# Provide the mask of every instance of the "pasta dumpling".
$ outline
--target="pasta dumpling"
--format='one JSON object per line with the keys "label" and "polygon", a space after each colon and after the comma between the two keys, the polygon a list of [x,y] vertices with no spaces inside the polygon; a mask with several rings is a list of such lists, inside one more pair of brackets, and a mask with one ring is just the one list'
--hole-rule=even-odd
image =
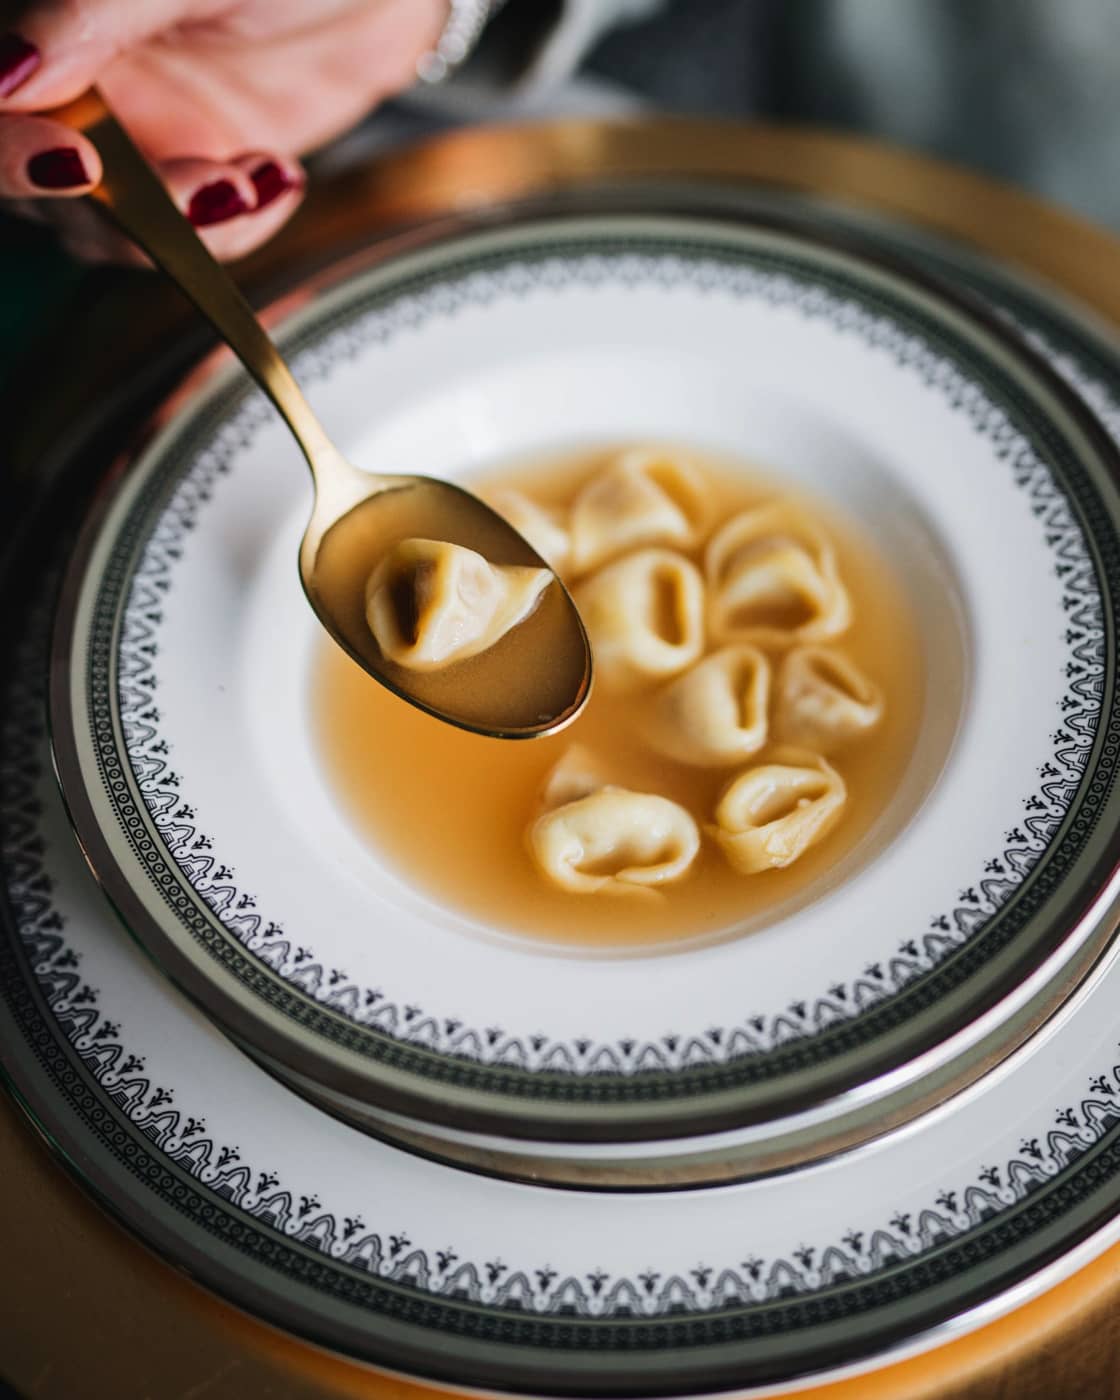
{"label": "pasta dumpling", "polygon": [[611,783],[607,767],[587,745],[577,743],[569,746],[547,775],[541,793],[541,801],[543,809],[551,809],[587,796]]}
{"label": "pasta dumpling", "polygon": [[773,647],[821,641],[843,632],[850,623],[850,603],[838,573],[834,549],[824,535],[790,502],[775,502],[738,514],[713,536],[706,551],[705,566],[709,591],[709,625],[716,641],[745,641]]}
{"label": "pasta dumpling", "polygon": [[538,817],[529,831],[529,848],[538,867],[547,878],[562,889],[575,893],[656,891],[659,887],[680,879],[686,873],[699,851],[700,837],[696,822],[684,807],[664,797],[607,786],[560,805]]}
{"label": "pasta dumpling", "polygon": [[490,493],[489,500],[494,509],[517,530],[539,555],[556,571],[563,572],[569,560],[571,545],[569,531],[552,512],[516,490],[503,490]]}
{"label": "pasta dumpling", "polygon": [[831,830],[840,817],[847,795],[843,779],[824,759],[814,754],[792,750],[777,753],[766,763],[747,769],[731,782],[717,805],[712,833],[731,865],[744,875],[788,867]]}
{"label": "pasta dumpling", "polygon": [[605,471],[595,476],[577,496],[571,511],[571,564],[576,573],[586,572],[610,558],[645,545],[662,544],[689,547],[697,542],[706,516],[703,482],[688,464],[654,451],[636,450],[623,454]]}
{"label": "pasta dumpling", "polygon": [[682,556],[666,549],[648,548],[610,564],[578,586],[573,595],[590,638],[596,668],[603,683],[613,689],[623,689],[675,675],[699,659],[704,643],[704,586],[697,567]]}
{"label": "pasta dumpling", "polygon": [[777,686],[777,725],[783,737],[794,743],[807,744],[824,751],[840,746],[867,733],[878,725],[884,711],[881,691],[864,676],[857,666],[840,652],[822,647],[802,647],[790,651],[782,661]]}
{"label": "pasta dumpling", "polygon": [[655,698],[646,727],[648,739],[660,752],[683,763],[711,767],[735,764],[757,752],[767,743],[771,668],[766,656],[754,646],[740,645],[725,648],[710,655],[673,681]]}
{"label": "pasta dumpling", "polygon": [[492,564],[474,550],[441,541],[410,537],[395,545],[372,572],[366,586],[366,620],[384,655],[392,661],[415,670],[434,670],[462,660],[488,649],[532,612],[552,577],[549,570]]}

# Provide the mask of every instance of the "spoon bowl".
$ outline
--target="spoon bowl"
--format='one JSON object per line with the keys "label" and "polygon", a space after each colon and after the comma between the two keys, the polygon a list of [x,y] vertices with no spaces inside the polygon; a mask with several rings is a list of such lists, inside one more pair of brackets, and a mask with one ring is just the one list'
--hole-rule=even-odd
{"label": "spoon bowl", "polygon": [[405,538],[435,538],[474,550],[494,564],[549,569],[546,563],[511,525],[475,495],[452,483],[424,476],[372,476],[347,465],[348,477],[331,475],[338,495],[320,492],[299,553],[300,574],[305,593],[323,625],[354,660],[396,694],[439,719],[476,732],[504,738],[523,738],[552,733],[574,719],[587,699],[591,679],[586,635],[566,589],[554,576],[531,615],[486,650],[446,668],[424,671],[413,670],[388,659],[378,646],[365,617],[365,586],[371,563]]}
{"label": "spoon bowl", "polygon": [[[592,675],[589,642],[572,598],[549,566],[500,515],[464,488],[432,477],[366,473],[348,462],[328,437],[277,348],[230,277],[210,253],[97,92],[90,91],[53,115],[83,132],[99,151],[104,176],[88,197],[186,293],[263,389],[296,439],[311,471],[315,492],[313,510],[298,553],[303,590],[324,628],[369,675],[403,699],[443,721],[494,738],[531,738],[553,733],[578,716],[590,693]],[[516,565],[547,570],[552,576],[531,613],[484,651],[436,670],[417,670],[385,657],[366,621],[365,592],[368,577],[388,550],[408,537],[436,540],[473,549],[495,566]]]}

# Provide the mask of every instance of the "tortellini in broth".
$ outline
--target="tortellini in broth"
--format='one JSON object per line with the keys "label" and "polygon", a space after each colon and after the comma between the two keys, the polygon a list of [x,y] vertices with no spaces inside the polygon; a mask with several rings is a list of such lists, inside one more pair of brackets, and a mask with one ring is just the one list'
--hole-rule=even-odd
{"label": "tortellini in broth", "polygon": [[740,513],[717,532],[708,545],[705,558],[709,627],[715,641],[744,641],[777,648],[839,636],[850,623],[850,602],[838,572],[833,546],[797,505],[783,500]]}
{"label": "tortellini in broth", "polygon": [[685,549],[696,545],[706,516],[702,481],[693,466],[674,456],[642,448],[625,452],[587,484],[577,496],[571,511],[571,563],[575,573],[584,573],[611,558],[645,545],[666,545]]}
{"label": "tortellini in broth", "polygon": [[789,651],[780,664],[777,699],[778,727],[782,737],[794,743],[814,746],[823,752],[829,752],[867,734],[879,724],[883,713],[883,698],[880,690],[842,652],[821,647],[802,647]]}
{"label": "tortellini in broth", "polygon": [[[595,680],[588,705],[562,735],[529,745],[487,740],[436,724],[386,696],[368,695],[350,666],[329,672],[343,699],[326,729],[340,783],[361,820],[372,822],[378,851],[398,858],[437,899],[447,898],[486,926],[592,947],[641,945],[757,927],[767,910],[788,909],[842,863],[861,861],[898,829],[925,770],[925,758],[899,790],[921,731],[924,697],[923,645],[908,595],[870,541],[807,494],[786,494],[747,467],[651,445],[617,450],[581,450],[496,471],[478,484],[482,495],[521,532],[569,587],[590,636]],[[507,571],[437,541],[406,541],[368,584],[367,615],[388,655],[406,665],[448,665],[485,647],[534,607],[549,576],[540,570]]]}
{"label": "tortellini in broth", "polygon": [[[698,824],[683,806],[659,795],[598,784],[594,761],[578,750],[563,759],[544,785],[545,809],[529,830],[529,847],[540,872],[556,886],[573,893],[651,894],[686,875],[700,848]],[[559,804],[548,808],[550,798]]]}
{"label": "tortellini in broth", "polygon": [[[737,873],[751,876],[786,868],[830,834],[846,808],[845,779],[822,756],[866,736],[880,722],[883,695],[842,652],[819,644],[844,634],[853,612],[832,542],[799,501],[773,499],[730,516],[705,540],[704,484],[694,469],[654,451],[622,454],[578,492],[567,525],[574,596],[588,630],[600,686],[632,703],[636,731],[653,751],[683,768],[732,773],[707,813],[707,835]],[[532,826],[529,842],[539,869],[561,888],[586,892],[620,884],[649,884],[678,877],[697,855],[685,834],[693,817],[679,804],[612,780],[599,756],[577,747],[553,770],[546,788],[546,811]],[[687,552],[702,553],[702,576]]]}
{"label": "tortellini in broth", "polygon": [[726,766],[753,755],[764,746],[768,739],[771,666],[765,654],[756,647],[743,645],[724,648],[706,657],[664,688],[653,700],[645,728],[653,747],[681,763],[712,767]]}
{"label": "tortellini in broth", "polygon": [[613,785],[613,780],[618,775],[612,775],[607,761],[584,744],[569,745],[561,758],[548,773],[541,791],[541,805],[543,810],[550,810],[589,795],[602,788]]}
{"label": "tortellini in broth", "polygon": [[811,753],[777,751],[770,760],[742,772],[726,789],[716,809],[713,833],[731,865],[745,875],[787,867],[830,832],[840,816],[848,793],[842,778],[824,759]]}
{"label": "tortellini in broth", "polygon": [[571,551],[571,533],[555,513],[538,504],[522,492],[506,489],[492,492],[489,496],[490,505],[519,532],[538,554],[558,573],[563,573],[569,562]]}
{"label": "tortellini in broth", "polygon": [[697,567],[680,554],[664,549],[647,547],[607,565],[575,588],[573,595],[591,641],[594,664],[601,684],[616,690],[629,690],[679,673],[699,658],[704,647],[704,587]]}
{"label": "tortellini in broth", "polygon": [[493,564],[471,549],[441,541],[413,538],[401,541],[388,552],[371,574],[366,587],[366,618],[383,655],[397,664],[417,670],[434,670],[468,658],[494,645],[503,635],[529,615],[553,576],[545,569]]}

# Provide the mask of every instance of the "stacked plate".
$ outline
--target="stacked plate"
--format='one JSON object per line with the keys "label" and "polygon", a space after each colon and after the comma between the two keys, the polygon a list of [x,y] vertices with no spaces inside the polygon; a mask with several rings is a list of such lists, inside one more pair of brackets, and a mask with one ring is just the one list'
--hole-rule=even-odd
{"label": "stacked plate", "polygon": [[23,1098],[89,1182],[142,1235],[238,1304],[348,1355],[465,1387],[565,1394],[681,1394],[777,1385],[882,1359],[988,1317],[1103,1246],[1120,1195],[1113,932],[1120,817],[1115,601],[1120,575],[1120,369],[1090,331],[1028,288],[919,237],[781,200],[707,191],[564,207],[419,237],[343,270],[282,327],[281,339],[334,436],[356,462],[453,475],[587,441],[671,440],[762,463],[860,518],[913,597],[930,678],[921,740],[892,807],[816,896],[745,935],[616,956],[549,945],[477,925],[408,883],[351,823],[319,757],[309,680],[322,642],[294,571],[308,493],[299,456],[262,400],[230,366],[201,378],[96,498],[58,590],[42,579],[11,644],[0,809],[10,919],[3,951],[6,1060]]}

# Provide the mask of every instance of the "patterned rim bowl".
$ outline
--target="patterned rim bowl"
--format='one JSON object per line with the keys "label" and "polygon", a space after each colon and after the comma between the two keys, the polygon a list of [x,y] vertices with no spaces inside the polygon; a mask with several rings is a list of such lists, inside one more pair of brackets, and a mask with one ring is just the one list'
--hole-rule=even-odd
{"label": "patterned rim bowl", "polygon": [[231,368],[196,393],[103,494],[69,569],[56,628],[51,706],[55,760],[72,820],[90,864],[133,935],[223,1029],[270,1069],[331,1111],[416,1148],[491,1171],[591,1185],[686,1184],[806,1161],[902,1122],[1009,1053],[1065,999],[1100,952],[1118,845],[1114,592],[1119,573],[1116,449],[1083,405],[1008,325],[908,268],[795,222],[603,213],[523,222],[405,245],[331,286],[284,326],[282,340],[332,432],[354,460],[452,474],[579,440],[670,438],[763,462],[862,518],[905,581],[921,623],[930,682],[920,744],[891,811],[819,895],[756,933],[643,959],[561,955],[477,926],[407,885],[363,840],[340,809],[315,746],[308,681],[319,639],[291,563],[308,501],[303,466],[261,397]]}

